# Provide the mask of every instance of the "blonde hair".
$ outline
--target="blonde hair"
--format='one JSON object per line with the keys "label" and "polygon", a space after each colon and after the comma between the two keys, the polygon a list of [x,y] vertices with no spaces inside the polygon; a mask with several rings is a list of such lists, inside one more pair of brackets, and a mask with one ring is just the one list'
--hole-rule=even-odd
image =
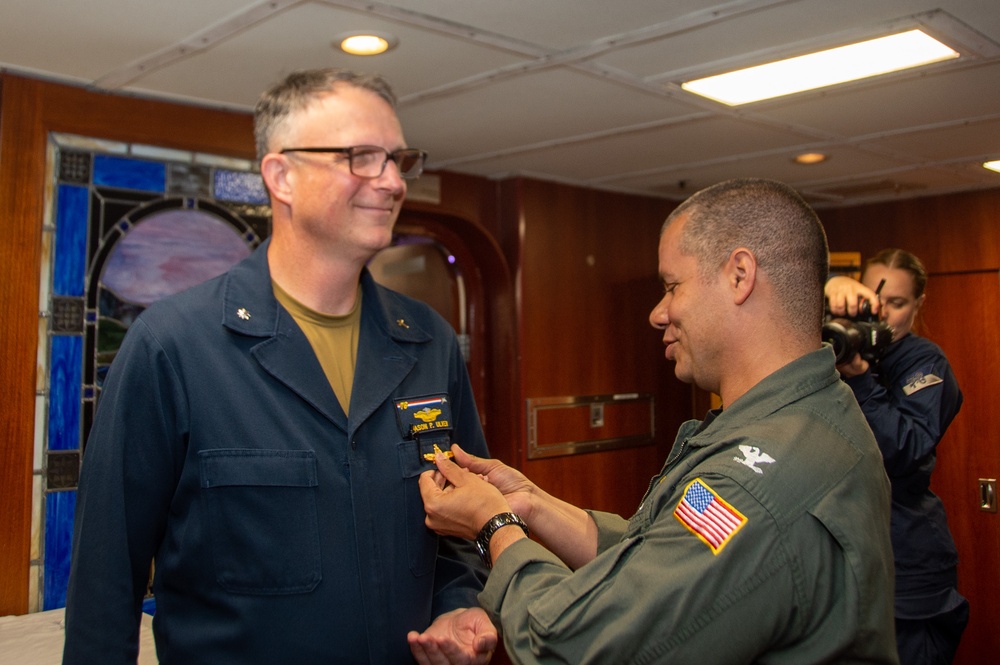
{"label": "blonde hair", "polygon": [[908,272],[912,276],[914,287],[913,298],[920,298],[924,292],[928,277],[926,269],[918,257],[905,250],[894,248],[887,248],[878,252],[865,262],[865,272],[871,265],[882,265],[891,269],[900,269]]}

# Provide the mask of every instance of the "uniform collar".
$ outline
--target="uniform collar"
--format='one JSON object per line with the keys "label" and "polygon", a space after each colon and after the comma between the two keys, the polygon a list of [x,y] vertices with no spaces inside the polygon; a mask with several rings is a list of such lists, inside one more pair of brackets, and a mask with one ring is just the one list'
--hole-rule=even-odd
{"label": "uniform collar", "polygon": [[833,350],[827,343],[821,348],[810,352],[792,361],[763,379],[736,400],[717,414],[702,427],[694,420],[694,426],[698,427],[697,435],[711,429],[715,437],[719,432],[741,427],[770,415],[787,405],[838,382],[840,379],[835,367]]}
{"label": "uniform collar", "polygon": [[232,268],[226,275],[223,293],[223,303],[222,324],[235,332],[248,336],[267,337],[275,335],[277,331],[279,305],[273,294],[267,256],[270,239],[267,239],[248,257]]}
{"label": "uniform collar", "polygon": [[417,343],[430,341],[433,337],[421,324],[426,318],[413,307],[412,302],[399,294],[378,285],[366,267],[361,275],[362,299],[362,317],[369,316],[374,324],[381,328],[383,332],[397,342]]}
{"label": "uniform collar", "polygon": [[[225,279],[223,302],[222,324],[235,332],[248,336],[269,337],[278,334],[281,307],[274,296],[267,256],[270,239],[267,239],[248,257],[231,269]],[[362,316],[395,341],[413,343],[429,341],[433,336],[419,323],[425,319],[407,299],[394,292],[379,286],[366,267],[361,273],[362,303]]]}

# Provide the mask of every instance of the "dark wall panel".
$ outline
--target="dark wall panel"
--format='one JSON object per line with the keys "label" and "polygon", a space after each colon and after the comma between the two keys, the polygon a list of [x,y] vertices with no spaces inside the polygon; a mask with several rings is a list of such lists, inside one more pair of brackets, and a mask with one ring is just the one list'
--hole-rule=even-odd
{"label": "dark wall panel", "polygon": [[523,419],[527,399],[534,398],[650,393],[656,397],[656,437],[654,445],[531,460],[524,456],[524,469],[540,486],[575,504],[630,515],[663,462],[679,423],[691,415],[691,389],[674,378],[672,364],[665,360],[661,333],[650,327],[647,316],[662,294],[657,272],[657,249],[660,226],[674,204],[660,200],[595,191],[524,179],[505,184],[518,227],[519,313]]}

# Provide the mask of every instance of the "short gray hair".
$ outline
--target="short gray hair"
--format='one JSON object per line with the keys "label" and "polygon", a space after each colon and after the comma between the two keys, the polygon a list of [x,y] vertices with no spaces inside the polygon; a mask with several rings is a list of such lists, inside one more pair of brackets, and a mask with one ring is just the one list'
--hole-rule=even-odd
{"label": "short gray hair", "polygon": [[316,96],[330,92],[340,83],[372,91],[384,100],[395,110],[396,98],[388,82],[378,74],[360,74],[351,70],[335,68],[325,68],[293,72],[280,82],[263,92],[256,105],[254,113],[254,133],[258,160],[268,153],[271,139],[277,127],[290,115],[305,108]]}

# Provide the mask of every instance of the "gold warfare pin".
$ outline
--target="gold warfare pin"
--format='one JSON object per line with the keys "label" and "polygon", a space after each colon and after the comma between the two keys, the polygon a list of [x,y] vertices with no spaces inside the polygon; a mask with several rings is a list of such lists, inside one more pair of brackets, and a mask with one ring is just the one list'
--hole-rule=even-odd
{"label": "gold warfare pin", "polygon": [[450,450],[442,451],[437,444],[433,444],[434,452],[430,453],[425,453],[423,456],[425,460],[433,462],[437,454],[442,454],[446,458],[454,458],[454,453]]}

